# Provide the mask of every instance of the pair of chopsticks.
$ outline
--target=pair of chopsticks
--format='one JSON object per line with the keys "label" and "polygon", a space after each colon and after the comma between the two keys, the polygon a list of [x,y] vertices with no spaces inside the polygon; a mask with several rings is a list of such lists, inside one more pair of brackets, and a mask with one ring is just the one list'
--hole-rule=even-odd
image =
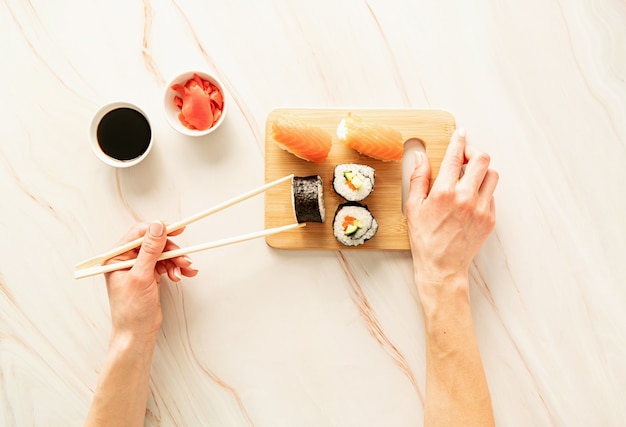
{"label": "pair of chopsticks", "polygon": [[[137,239],[112,249],[106,252],[75,265],[74,278],[78,279],[130,268],[135,264],[135,259],[102,265],[106,261],[116,256],[129,251],[140,246],[143,241],[143,237]],[[209,249],[241,242],[266,236],[302,227],[307,223],[295,223],[288,225],[267,229],[243,235],[165,252],[157,260],[164,260]],[[208,209],[166,226],[165,232],[169,234],[190,224],[266,191],[275,186],[293,178],[293,173],[266,184]]]}

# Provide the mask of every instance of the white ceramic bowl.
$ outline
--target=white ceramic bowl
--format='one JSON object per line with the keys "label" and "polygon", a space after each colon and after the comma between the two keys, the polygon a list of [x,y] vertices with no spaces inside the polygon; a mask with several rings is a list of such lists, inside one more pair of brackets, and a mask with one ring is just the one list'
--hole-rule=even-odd
{"label": "white ceramic bowl", "polygon": [[[209,134],[217,129],[223,122],[226,116],[228,102],[226,98],[226,94],[222,83],[216,77],[201,71],[189,71],[180,74],[170,80],[165,89],[164,98],[164,113],[169,124],[176,130],[184,135],[193,136],[201,136]],[[178,118],[180,111],[174,104],[174,97],[180,95],[171,87],[177,83],[183,85],[189,80],[193,78],[194,74],[200,76],[203,80],[207,80],[214,84],[222,94],[224,100],[222,112],[221,116],[218,121],[209,128],[204,130],[196,130],[190,129],[183,125]]]}
{"label": "white ceramic bowl", "polygon": [[113,167],[124,168],[133,166],[139,163],[147,157],[153,146],[153,138],[152,129],[150,129],[150,136],[147,147],[143,152],[133,159],[121,160],[110,156],[104,152],[98,141],[98,128],[100,123],[105,116],[112,111],[122,108],[126,108],[134,110],[140,113],[145,118],[147,125],[151,128],[150,120],[145,112],[135,104],[120,101],[107,104],[101,107],[93,116],[89,127],[90,141],[90,146],[97,157],[105,163]]}

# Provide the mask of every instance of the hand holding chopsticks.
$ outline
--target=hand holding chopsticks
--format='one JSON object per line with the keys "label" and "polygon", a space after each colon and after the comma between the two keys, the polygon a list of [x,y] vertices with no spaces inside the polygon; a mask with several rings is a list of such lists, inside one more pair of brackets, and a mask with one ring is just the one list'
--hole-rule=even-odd
{"label": "hand holding chopsticks", "polygon": [[[119,246],[104,253],[84,261],[76,265],[74,275],[77,279],[129,268],[134,265],[135,259],[104,265],[100,265],[110,259],[140,246],[143,241],[143,237]],[[239,236],[170,251],[162,253],[160,260],[169,259],[191,253],[262,237],[305,226],[307,224],[294,224],[268,229]],[[293,178],[293,173],[271,182],[203,211],[190,216],[180,221],[168,225],[165,232],[169,234],[190,224],[268,190],[275,186]]]}

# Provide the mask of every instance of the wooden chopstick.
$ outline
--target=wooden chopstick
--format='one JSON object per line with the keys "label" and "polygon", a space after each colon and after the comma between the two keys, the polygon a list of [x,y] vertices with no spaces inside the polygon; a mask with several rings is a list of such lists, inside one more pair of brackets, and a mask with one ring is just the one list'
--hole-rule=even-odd
{"label": "wooden chopstick", "polygon": [[[197,213],[177,222],[167,225],[166,230],[167,234],[171,233],[212,214],[234,205],[263,192],[285,181],[292,179],[295,174],[290,174],[233,198],[206,210]],[[112,249],[106,252],[86,260],[74,266],[76,270],[88,268],[101,264],[107,260],[140,246],[143,241],[143,237],[137,239]]]}
{"label": "wooden chopstick", "polygon": [[[266,236],[306,226],[306,223],[295,223],[289,225],[272,228],[234,237],[227,238],[215,241],[169,251],[163,252],[158,259],[159,261],[181,256],[214,248],[241,242]],[[137,259],[129,259],[131,260],[117,262],[105,265],[101,265],[89,268],[77,269],[74,272],[75,279],[79,279],[124,269],[131,268],[135,263]]]}

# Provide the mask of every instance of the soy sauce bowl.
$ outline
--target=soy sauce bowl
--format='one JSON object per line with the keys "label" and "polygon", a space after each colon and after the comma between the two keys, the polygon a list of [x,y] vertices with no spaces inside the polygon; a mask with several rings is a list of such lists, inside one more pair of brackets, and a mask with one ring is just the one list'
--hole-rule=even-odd
{"label": "soy sauce bowl", "polygon": [[89,129],[90,139],[90,145],[95,155],[103,162],[113,167],[122,168],[134,166],[144,160],[152,149],[153,143],[151,124],[147,114],[138,106],[128,102],[120,101],[107,104],[98,109],[92,118]]}
{"label": "soy sauce bowl", "polygon": [[[226,116],[228,102],[226,98],[226,93],[223,85],[217,77],[202,71],[189,71],[180,74],[170,80],[165,89],[164,94],[164,113],[167,120],[171,127],[180,133],[189,136],[195,137],[207,135],[215,131],[223,122]],[[177,84],[183,86],[190,80],[194,78],[194,75],[199,76],[202,80],[210,82],[221,93],[222,99],[222,106],[220,118],[208,128],[203,130],[191,129],[185,126],[180,119],[181,109],[175,105],[175,97],[180,97],[180,94],[171,87]]]}

